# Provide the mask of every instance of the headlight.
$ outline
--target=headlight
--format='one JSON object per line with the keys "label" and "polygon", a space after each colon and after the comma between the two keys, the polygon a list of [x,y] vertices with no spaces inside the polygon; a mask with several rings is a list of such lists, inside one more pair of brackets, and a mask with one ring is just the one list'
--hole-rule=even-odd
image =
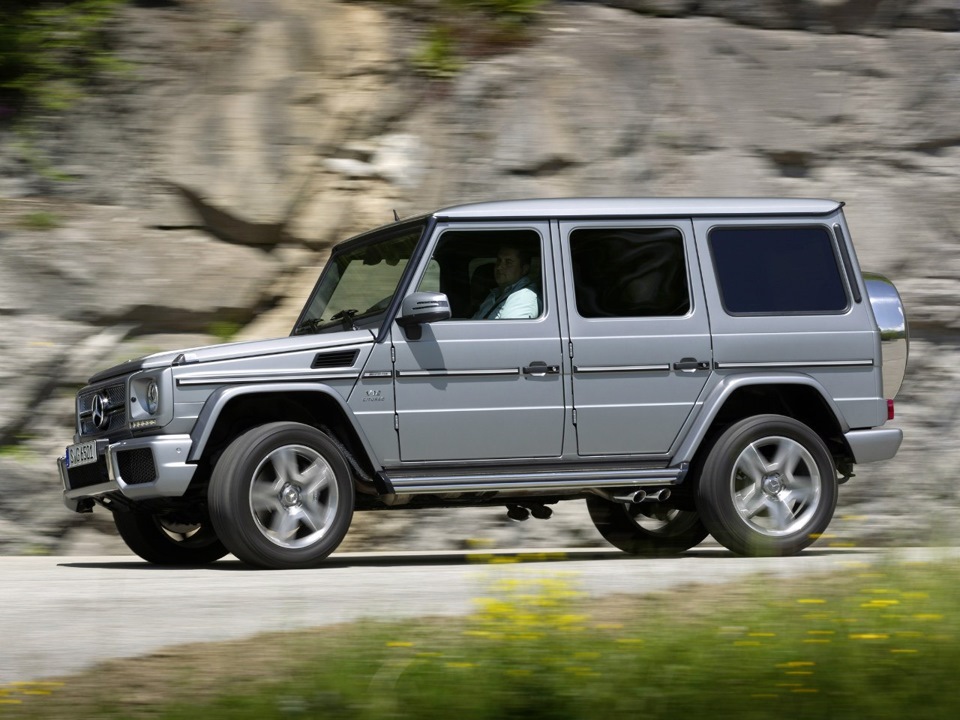
{"label": "headlight", "polygon": [[152,380],[148,383],[145,399],[145,404],[147,412],[152,415],[156,414],[159,409],[159,390],[156,381]]}

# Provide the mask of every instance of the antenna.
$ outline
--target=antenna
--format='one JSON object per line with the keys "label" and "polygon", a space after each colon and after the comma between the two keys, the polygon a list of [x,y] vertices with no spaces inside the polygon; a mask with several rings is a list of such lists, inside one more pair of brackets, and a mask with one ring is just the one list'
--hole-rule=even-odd
{"label": "antenna", "polygon": [[394,221],[399,221],[399,219],[400,219],[396,210],[394,209],[393,208],[393,213]]}

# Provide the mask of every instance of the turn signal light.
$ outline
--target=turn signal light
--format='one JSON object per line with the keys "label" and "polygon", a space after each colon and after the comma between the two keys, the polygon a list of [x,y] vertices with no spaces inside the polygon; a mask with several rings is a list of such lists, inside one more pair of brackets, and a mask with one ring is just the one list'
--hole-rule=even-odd
{"label": "turn signal light", "polygon": [[894,399],[887,399],[887,420],[893,420],[895,416]]}

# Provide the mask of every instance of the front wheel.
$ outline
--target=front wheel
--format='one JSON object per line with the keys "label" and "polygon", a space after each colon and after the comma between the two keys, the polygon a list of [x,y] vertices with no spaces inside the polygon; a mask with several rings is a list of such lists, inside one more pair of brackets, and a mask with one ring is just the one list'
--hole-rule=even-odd
{"label": "front wheel", "polygon": [[113,516],[119,535],[133,552],[145,560],[158,565],[179,566],[202,565],[212,563],[227,554],[227,549],[220,541],[209,521],[201,523],[186,523],[169,516],[132,510],[116,510]]}
{"label": "front wheel", "polygon": [[708,534],[697,513],[664,506],[658,503],[625,504],[590,496],[586,501],[590,516],[601,535],[611,544],[625,552],[646,557],[669,557],[685,551],[697,545],[705,539]]}
{"label": "front wheel", "polygon": [[778,415],[763,415],[744,419],[727,428],[717,439],[709,451],[702,469],[697,490],[697,507],[710,534],[720,543],[737,554],[780,556],[796,554],[816,540],[828,526],[837,503],[838,485],[834,462],[822,439],[806,425],[790,418]]}
{"label": "front wheel", "polygon": [[242,561],[260,567],[280,569],[307,568],[316,566],[340,544],[350,525],[354,504],[354,488],[348,467],[340,451],[327,435],[313,427],[297,423],[277,422],[254,428],[236,438],[220,457],[211,476],[208,497],[213,524],[228,549]]}

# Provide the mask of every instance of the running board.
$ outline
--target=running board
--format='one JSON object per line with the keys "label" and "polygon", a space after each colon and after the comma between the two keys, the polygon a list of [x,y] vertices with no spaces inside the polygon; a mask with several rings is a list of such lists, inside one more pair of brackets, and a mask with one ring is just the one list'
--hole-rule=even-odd
{"label": "running board", "polygon": [[422,475],[380,473],[382,477],[391,485],[395,494],[421,494],[467,492],[513,491],[527,491],[548,492],[560,490],[567,492],[597,488],[630,488],[634,487],[676,485],[681,483],[687,471],[687,464],[679,468],[592,470],[565,471],[561,470],[496,473],[490,473],[480,476],[475,472],[459,474],[442,475],[438,474]]}

